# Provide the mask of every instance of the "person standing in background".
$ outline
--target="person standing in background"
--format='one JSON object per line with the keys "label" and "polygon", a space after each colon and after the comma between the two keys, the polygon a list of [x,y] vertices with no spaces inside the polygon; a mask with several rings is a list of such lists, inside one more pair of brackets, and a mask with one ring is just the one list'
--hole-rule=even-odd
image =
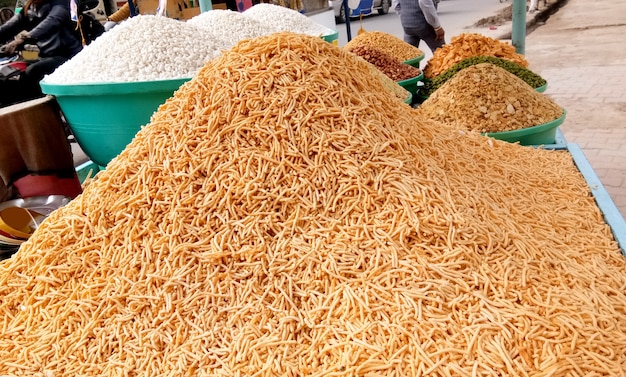
{"label": "person standing in background", "polygon": [[423,40],[433,52],[438,48],[445,44],[445,32],[440,23],[437,11],[438,0],[400,0],[395,9],[399,12],[401,22],[404,32],[404,41],[419,48],[420,41]]}
{"label": "person standing in background", "polygon": [[82,50],[83,45],[74,31],[70,18],[70,6],[68,0],[28,0],[22,9],[0,27],[0,42],[6,43],[0,49],[5,56],[12,56],[28,44],[38,46],[38,59],[30,63],[24,73],[20,75],[19,80],[6,80],[0,81],[0,105],[4,106],[44,96],[38,83],[46,75],[51,73],[58,67]]}

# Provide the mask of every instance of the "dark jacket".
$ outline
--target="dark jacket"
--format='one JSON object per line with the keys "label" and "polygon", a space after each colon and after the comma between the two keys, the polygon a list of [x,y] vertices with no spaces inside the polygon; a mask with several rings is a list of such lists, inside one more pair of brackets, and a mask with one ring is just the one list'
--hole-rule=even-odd
{"label": "dark jacket", "polygon": [[28,31],[28,36],[27,43],[38,45],[40,57],[58,56],[70,58],[79,52],[82,48],[82,44],[73,30],[70,18],[69,0],[50,0],[42,4],[31,4],[26,16],[23,9],[0,27],[0,41],[7,42],[20,32],[24,30]]}

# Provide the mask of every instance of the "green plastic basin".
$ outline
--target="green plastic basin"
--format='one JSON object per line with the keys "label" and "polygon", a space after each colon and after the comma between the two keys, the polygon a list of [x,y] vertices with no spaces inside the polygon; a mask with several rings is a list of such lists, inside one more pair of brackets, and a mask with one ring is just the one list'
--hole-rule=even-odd
{"label": "green plastic basin", "polygon": [[554,144],[555,142],[557,129],[563,122],[567,112],[563,110],[562,116],[550,122],[540,125],[517,130],[491,133],[486,133],[485,135],[496,139],[514,143],[518,142],[522,145],[526,146],[535,145],[541,145]]}
{"label": "green plastic basin", "polygon": [[421,53],[423,54],[415,58],[404,61],[404,63],[415,67],[418,68],[420,67],[420,62],[424,59],[425,55],[425,53]]}
{"label": "green plastic basin", "polygon": [[413,97],[420,103],[422,103],[428,99],[428,96],[424,94],[425,92],[426,91],[421,88],[418,88],[418,90],[415,96]]}
{"label": "green plastic basin", "polygon": [[184,83],[190,78],[166,80],[137,82],[111,83],[98,83],[67,85],[48,84],[45,80],[40,82],[43,93],[55,96],[72,132],[81,148],[90,159],[97,164],[104,167],[128,145],[142,126],[148,123],[153,113]]}
{"label": "green plastic basin", "polygon": [[338,31],[334,31],[334,33],[323,35],[322,38],[323,39],[328,42],[334,45],[338,45],[338,35],[339,35]]}
{"label": "green plastic basin", "polygon": [[409,93],[408,97],[404,100],[404,103],[411,105],[413,100],[413,94],[409,92]]}
{"label": "green plastic basin", "polygon": [[423,73],[419,73],[421,74],[417,76],[409,79],[398,81],[397,83],[408,91],[413,95],[417,93],[418,89],[418,82],[422,80],[423,78]]}

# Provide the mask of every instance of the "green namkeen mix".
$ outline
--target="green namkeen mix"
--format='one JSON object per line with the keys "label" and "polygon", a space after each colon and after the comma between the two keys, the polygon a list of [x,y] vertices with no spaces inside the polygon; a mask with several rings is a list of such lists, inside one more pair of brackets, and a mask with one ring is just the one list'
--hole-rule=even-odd
{"label": "green namkeen mix", "polygon": [[424,120],[383,88],[362,60],[316,37],[278,32],[263,38],[245,40],[209,63],[164,103],[119,156],[72,202],[51,214],[13,257],[0,263],[0,377],[271,377],[476,376],[623,376],[626,354],[626,263],[584,180],[567,151],[534,150]]}
{"label": "green namkeen mix", "polygon": [[481,63],[490,63],[506,70],[521,79],[533,88],[540,88],[548,83],[544,78],[532,71],[516,63],[506,59],[492,56],[475,56],[463,60],[432,79],[424,79],[424,85],[420,90],[420,95],[427,97],[429,96],[442,85],[463,69]]}

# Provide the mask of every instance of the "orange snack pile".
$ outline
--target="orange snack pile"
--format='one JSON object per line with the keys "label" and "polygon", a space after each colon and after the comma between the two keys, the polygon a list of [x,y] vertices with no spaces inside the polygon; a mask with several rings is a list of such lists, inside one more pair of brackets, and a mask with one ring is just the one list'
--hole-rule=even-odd
{"label": "orange snack pile", "polygon": [[11,259],[0,262],[0,375],[37,377],[114,376],[321,376],[522,375],[526,376],[621,375],[626,364],[626,264],[585,183],[567,152],[537,150],[497,141],[422,119],[383,88],[364,62],[317,37],[280,33],[241,42],[208,64],[168,100],[128,146],[74,201],[53,213]]}
{"label": "orange snack pile", "polygon": [[429,59],[424,69],[424,76],[427,78],[434,78],[464,59],[475,56],[491,56],[506,59],[527,68],[529,64],[523,55],[517,53],[514,46],[502,41],[476,33],[462,33],[452,38],[450,42],[439,49],[435,50],[431,59]]}

